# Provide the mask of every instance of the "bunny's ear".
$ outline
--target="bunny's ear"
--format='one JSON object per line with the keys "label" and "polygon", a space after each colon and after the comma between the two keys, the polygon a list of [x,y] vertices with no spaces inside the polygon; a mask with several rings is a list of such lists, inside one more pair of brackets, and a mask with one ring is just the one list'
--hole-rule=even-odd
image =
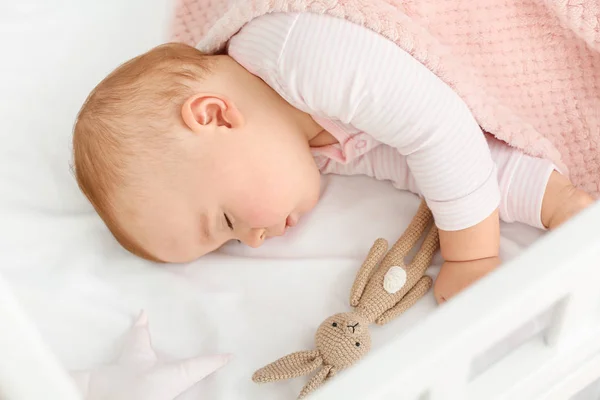
{"label": "bunny's ear", "polygon": [[256,371],[253,375],[252,380],[257,383],[264,383],[289,379],[309,374],[321,366],[323,361],[318,350],[312,351],[302,351],[293,353],[285,356],[275,361]]}
{"label": "bunny's ear", "polygon": [[319,371],[303,388],[299,395],[298,400],[302,399],[324,383],[329,377],[333,375],[335,369],[331,365],[327,365],[322,367]]}

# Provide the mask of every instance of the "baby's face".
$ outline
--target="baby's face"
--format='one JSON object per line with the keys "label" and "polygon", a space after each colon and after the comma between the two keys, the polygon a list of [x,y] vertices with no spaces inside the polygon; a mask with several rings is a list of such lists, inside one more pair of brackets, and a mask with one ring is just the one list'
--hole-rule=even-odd
{"label": "baby's face", "polygon": [[214,250],[231,240],[238,240],[251,247],[258,247],[269,237],[284,235],[288,227],[295,225],[302,215],[312,209],[318,200],[320,188],[320,175],[305,139],[297,134],[284,134],[277,128],[277,121],[273,121],[272,130],[258,134],[239,132],[230,132],[206,138],[188,134],[176,145],[182,155],[148,170],[140,184],[146,194],[142,196],[131,196],[120,201],[124,206],[121,219],[125,229],[152,256],[166,262],[188,262]]}

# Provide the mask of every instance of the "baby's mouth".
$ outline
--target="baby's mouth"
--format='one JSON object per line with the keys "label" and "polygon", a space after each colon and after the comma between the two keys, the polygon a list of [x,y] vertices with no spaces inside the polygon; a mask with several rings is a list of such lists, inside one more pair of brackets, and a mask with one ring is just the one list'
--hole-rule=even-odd
{"label": "baby's mouth", "polygon": [[286,219],[286,228],[295,226],[297,224],[297,220],[290,215],[288,215],[288,217]]}

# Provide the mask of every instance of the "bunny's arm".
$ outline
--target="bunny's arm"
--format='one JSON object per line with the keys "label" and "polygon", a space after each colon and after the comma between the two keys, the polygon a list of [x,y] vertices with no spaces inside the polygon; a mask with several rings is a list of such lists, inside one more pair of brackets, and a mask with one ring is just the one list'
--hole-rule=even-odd
{"label": "bunny's arm", "polygon": [[373,271],[378,265],[381,260],[385,255],[387,251],[388,245],[386,239],[378,238],[372,246],[366,258],[358,272],[351,290],[350,302],[351,306],[356,307],[359,303],[365,287],[369,281],[371,275]]}
{"label": "bunny's arm", "polygon": [[401,236],[391,248],[389,252],[389,257],[393,259],[404,259],[410,251],[420,239],[430,223],[433,219],[432,214],[425,201],[426,200],[422,200],[417,211],[417,212]]}
{"label": "bunny's arm", "polygon": [[434,255],[439,247],[439,236],[438,229],[433,225],[430,229],[419,250],[407,268],[420,276],[424,274],[431,264]]}
{"label": "bunny's arm", "polygon": [[404,312],[413,305],[428,292],[431,287],[433,282],[431,277],[427,276],[422,276],[416,283],[395,306],[383,313],[375,322],[379,325],[383,325],[389,322]]}

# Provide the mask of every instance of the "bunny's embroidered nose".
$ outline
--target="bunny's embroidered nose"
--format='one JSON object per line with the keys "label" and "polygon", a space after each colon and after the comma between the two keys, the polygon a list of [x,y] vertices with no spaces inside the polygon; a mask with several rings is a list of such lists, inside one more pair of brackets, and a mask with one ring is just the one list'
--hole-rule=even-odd
{"label": "bunny's embroidered nose", "polygon": [[353,323],[350,323],[346,326],[347,330],[353,334],[355,333],[357,328],[359,327],[359,323],[357,322]]}

